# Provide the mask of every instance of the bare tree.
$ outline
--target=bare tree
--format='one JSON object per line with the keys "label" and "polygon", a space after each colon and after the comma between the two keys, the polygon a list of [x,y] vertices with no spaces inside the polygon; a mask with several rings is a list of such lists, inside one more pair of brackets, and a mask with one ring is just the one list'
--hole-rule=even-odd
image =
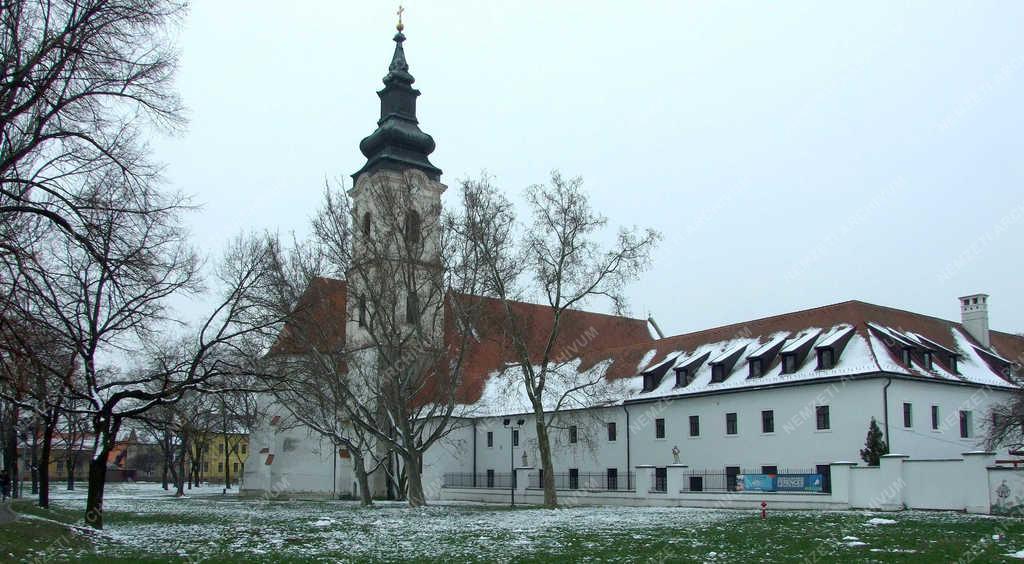
{"label": "bare tree", "polygon": [[[282,253],[278,261],[280,306],[293,314],[287,337],[296,343],[301,354],[293,355],[277,373],[280,380],[276,393],[294,416],[352,452],[364,495],[369,492],[365,478],[369,466],[386,458],[371,452],[378,447],[399,454],[406,477],[406,498],[412,507],[427,503],[420,475],[424,451],[451,432],[470,323],[454,321],[472,313],[451,295],[471,289],[477,278],[467,271],[442,232],[439,209],[425,209],[415,196],[420,188],[408,173],[399,178],[368,183],[367,205],[377,211],[372,219],[364,213],[356,223],[356,211],[347,195],[326,190],[324,206],[314,220],[315,240],[288,256]],[[346,277],[349,332],[342,341],[323,333],[331,327],[321,319],[303,318],[302,293],[321,274]]]}
{"label": "bare tree", "polygon": [[[91,199],[89,178],[115,171],[127,189],[116,205],[126,213],[149,214],[152,208],[148,197],[159,168],[147,159],[141,135],[147,126],[176,129],[183,123],[181,104],[170,86],[177,63],[167,31],[184,13],[184,3],[173,0],[4,0],[0,18],[0,216],[27,229],[34,218],[62,232],[99,258],[103,255],[91,237],[97,202]],[[32,253],[6,238],[0,257],[12,262]]]}
{"label": "bare tree", "polygon": [[[472,249],[482,274],[483,291],[502,302],[495,318],[518,358],[518,375],[510,375],[521,384],[533,410],[543,475],[545,507],[557,506],[549,433],[560,412],[567,408],[593,405],[605,396],[600,388],[606,383],[601,375],[580,374],[569,364],[570,356],[563,349],[563,329],[570,312],[595,299],[605,299],[618,314],[625,310],[624,287],[649,265],[650,254],[661,236],[653,230],[620,229],[614,243],[604,248],[598,241],[608,220],[593,210],[580,178],[565,179],[555,170],[548,185],[535,185],[525,191],[531,217],[525,228],[519,230],[512,204],[486,179],[465,181],[462,186],[464,215],[452,226]],[[549,315],[541,319],[525,317],[515,304],[519,299],[536,296],[547,306]]]}

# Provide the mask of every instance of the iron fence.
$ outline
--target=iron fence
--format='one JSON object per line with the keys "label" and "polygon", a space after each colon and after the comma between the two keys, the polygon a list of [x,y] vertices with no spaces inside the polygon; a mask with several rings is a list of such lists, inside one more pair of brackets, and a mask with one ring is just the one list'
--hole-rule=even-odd
{"label": "iron fence", "polygon": [[514,485],[514,474],[510,473],[445,473],[443,477],[443,487],[462,488],[482,488],[511,489]]}
{"label": "iron fence", "polygon": [[810,469],[777,469],[773,472],[766,472],[761,468],[734,468],[732,469],[722,469],[688,470],[683,473],[681,492],[726,492],[739,490],[737,476],[747,474],[794,474],[817,474],[818,470]]}
{"label": "iron fence", "polygon": [[[602,491],[615,491],[620,490],[629,491],[635,489],[635,472],[614,473],[602,472],[569,472],[567,473],[557,473],[553,474],[556,490],[579,490]],[[540,471],[529,474],[528,487],[533,488],[543,488]]]}

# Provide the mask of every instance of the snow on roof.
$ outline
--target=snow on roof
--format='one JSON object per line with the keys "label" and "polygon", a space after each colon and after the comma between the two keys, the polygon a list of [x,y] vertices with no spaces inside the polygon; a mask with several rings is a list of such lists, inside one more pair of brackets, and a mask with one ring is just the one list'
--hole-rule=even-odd
{"label": "snow on roof", "polygon": [[816,346],[816,348],[822,348],[831,347],[844,338],[850,333],[856,329],[852,326],[848,325],[844,326],[835,327],[833,332],[822,339]]}
{"label": "snow on roof", "polygon": [[739,343],[729,348],[724,352],[709,361],[708,364],[716,364],[724,362],[744,348],[750,345],[750,341],[748,341]]}
{"label": "snow on roof", "polygon": [[[591,348],[572,364],[584,379],[602,379],[613,386],[602,385],[596,394],[578,397],[572,405],[615,405],[634,400],[727,391],[871,374],[896,374],[925,381],[959,383],[1009,388],[1014,385],[1001,376],[988,352],[978,352],[979,345],[957,323],[936,318],[854,301],[645,342],[607,349]],[[792,336],[783,350],[793,352],[804,346],[828,346],[849,338],[832,369],[818,369],[813,356],[803,359],[793,372],[784,374],[780,363],[765,367],[763,377],[751,378],[738,366],[721,382],[712,382],[712,363],[725,360],[745,346],[754,351],[753,355],[762,353],[785,336]],[[483,414],[512,414],[532,411],[520,379],[508,380],[496,372],[488,375],[480,407]],[[908,366],[903,365],[895,345],[934,349],[937,345],[959,355],[958,374],[952,373],[943,362],[935,362],[928,371],[916,359]],[[663,378],[656,389],[644,392],[643,372],[665,367],[666,363],[674,367],[687,366],[690,370],[689,385],[678,387],[675,378]],[[993,331],[993,353],[1002,358],[1024,355],[1024,338]],[[557,400],[557,392],[551,392],[545,403]],[[515,390],[503,389],[511,385]]]}
{"label": "snow on roof", "polygon": [[749,354],[746,358],[756,358],[763,355],[788,338],[790,333],[786,332],[783,332],[775,335],[766,343]]}
{"label": "snow on roof", "polygon": [[811,327],[805,330],[805,334],[797,338],[783,348],[780,352],[783,353],[790,353],[795,352],[798,350],[810,341],[818,337],[821,332],[819,329]]}

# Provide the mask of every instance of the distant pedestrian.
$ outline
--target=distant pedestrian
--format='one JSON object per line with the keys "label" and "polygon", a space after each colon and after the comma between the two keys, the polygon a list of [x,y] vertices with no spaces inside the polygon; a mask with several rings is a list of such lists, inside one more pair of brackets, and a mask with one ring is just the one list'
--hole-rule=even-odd
{"label": "distant pedestrian", "polygon": [[2,501],[5,503],[10,495],[10,477],[6,470],[5,471],[0,472],[0,494],[2,494]]}

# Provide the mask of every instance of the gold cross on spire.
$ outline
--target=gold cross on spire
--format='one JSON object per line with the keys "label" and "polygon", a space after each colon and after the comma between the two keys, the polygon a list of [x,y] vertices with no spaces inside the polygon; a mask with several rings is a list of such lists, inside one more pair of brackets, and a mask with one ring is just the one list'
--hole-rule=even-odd
{"label": "gold cross on spire", "polygon": [[398,15],[398,19],[397,30],[400,32],[404,30],[404,25],[402,21],[402,16],[404,12],[404,7],[400,5],[396,13]]}

